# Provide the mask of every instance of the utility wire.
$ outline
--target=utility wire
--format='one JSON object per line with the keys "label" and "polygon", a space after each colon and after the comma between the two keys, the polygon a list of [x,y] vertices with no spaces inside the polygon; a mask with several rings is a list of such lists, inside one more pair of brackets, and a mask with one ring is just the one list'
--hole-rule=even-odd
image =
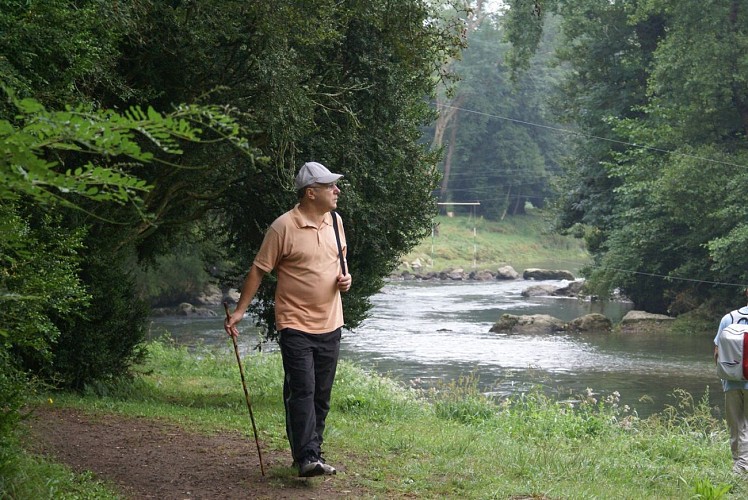
{"label": "utility wire", "polygon": [[732,283],[688,278],[676,277],[646,272],[629,270],[611,267],[597,266],[602,268],[619,272],[642,275],[661,278],[669,280],[692,282],[696,283],[740,287],[746,288],[748,285],[744,284]]}
{"label": "utility wire", "polygon": [[445,104],[441,104],[436,107],[453,109],[464,112],[503,120],[534,127],[546,129],[571,135],[600,140],[622,145],[630,146],[643,149],[709,162],[742,168],[746,168],[746,165],[738,164],[699,156],[686,153],[682,153],[661,148],[614,139],[604,137],[571,130],[563,128],[540,124],[493,114]]}
{"label": "utility wire", "polygon": [[[590,267],[601,269],[610,270],[624,273],[642,275],[676,281],[682,281],[705,284],[740,287],[744,288],[748,288],[748,284],[733,283],[698,279],[669,276],[661,274],[625,269],[600,265],[590,264]],[[563,262],[577,264],[577,262],[561,260],[557,262]]]}
{"label": "utility wire", "polygon": [[[498,119],[534,127],[546,129],[567,134],[605,141],[618,144],[699,160],[733,167],[746,168],[745,165],[722,161],[690,154],[677,152],[656,147],[633,143],[575,131],[553,126],[545,125],[498,115],[445,104],[441,104],[439,107],[453,109],[469,113]],[[597,265],[593,267],[625,273],[641,275],[660,278],[670,280],[724,286],[728,286],[748,288],[748,285],[744,284],[676,277],[658,274]],[[467,189],[457,189],[461,191],[467,191]]]}

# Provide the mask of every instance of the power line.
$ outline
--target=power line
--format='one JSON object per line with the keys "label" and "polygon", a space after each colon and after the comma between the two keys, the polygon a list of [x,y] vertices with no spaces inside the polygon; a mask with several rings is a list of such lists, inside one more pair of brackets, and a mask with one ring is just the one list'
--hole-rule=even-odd
{"label": "power line", "polygon": [[[689,278],[678,277],[646,272],[599,265],[591,264],[589,267],[606,270],[609,270],[623,273],[641,275],[660,278],[675,281],[682,281],[695,283],[737,287],[748,288],[748,284],[744,284],[724,282]],[[576,262],[561,260],[557,262],[564,262],[576,264],[578,263]]]}
{"label": "power line", "polygon": [[604,137],[552,126],[540,124],[493,114],[445,104],[439,104],[438,107],[453,109],[464,112],[498,119],[534,127],[546,129],[571,135],[600,140],[622,145],[664,153],[693,159],[746,169],[746,165],[738,164],[699,156],[686,153],[682,153],[661,148],[614,139]]}
{"label": "power line", "polygon": [[621,272],[661,278],[669,280],[692,282],[696,283],[740,287],[748,287],[748,285],[744,284],[731,283],[698,279],[677,277],[639,271],[628,270],[617,268],[602,266],[596,266],[601,268]]}

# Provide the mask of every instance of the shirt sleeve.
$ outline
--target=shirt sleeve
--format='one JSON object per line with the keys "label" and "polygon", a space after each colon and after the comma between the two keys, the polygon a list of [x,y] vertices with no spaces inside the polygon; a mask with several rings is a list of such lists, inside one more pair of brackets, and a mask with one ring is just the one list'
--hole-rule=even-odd
{"label": "shirt sleeve", "polygon": [[282,242],[282,238],[278,231],[273,227],[271,226],[268,230],[264,238],[259,251],[256,255],[253,264],[267,273],[269,273],[273,271],[277,265],[281,254]]}

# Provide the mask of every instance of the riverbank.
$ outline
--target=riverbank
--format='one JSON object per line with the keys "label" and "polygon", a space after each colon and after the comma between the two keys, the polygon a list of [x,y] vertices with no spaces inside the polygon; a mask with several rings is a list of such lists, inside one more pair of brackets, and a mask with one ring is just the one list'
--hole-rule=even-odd
{"label": "riverbank", "polygon": [[539,210],[527,214],[509,217],[502,221],[492,221],[475,217],[454,217],[438,216],[435,220],[432,235],[426,238],[401,259],[398,274],[404,271],[425,273],[432,272],[438,273],[451,269],[463,269],[468,272],[485,270],[494,271],[508,265],[520,271],[532,267],[555,269],[566,269],[576,274],[582,266],[590,262],[590,258],[581,240],[552,232],[551,223]]}
{"label": "riverbank", "polygon": [[[83,433],[105,427],[107,435],[124,432],[124,438],[150,434],[152,443],[140,442],[139,467],[124,477],[112,477],[104,467],[95,475],[78,475],[28,453],[7,493],[12,498],[128,498],[143,498],[146,492],[134,495],[132,482],[151,483],[159,498],[195,498],[200,477],[207,477],[192,462],[193,452],[218,460],[227,473],[209,484],[225,498],[246,497],[254,492],[261,498],[336,497],[373,498],[692,498],[718,498],[721,488],[738,498],[748,495],[745,481],[732,474],[727,437],[723,423],[713,418],[709,406],[679,392],[675,407],[646,419],[639,419],[611,395],[601,402],[588,393],[561,404],[533,391],[496,402],[482,396],[471,376],[424,392],[405,388],[384,377],[368,374],[349,362],[340,363],[326,437],[326,459],[340,468],[338,476],[305,480],[296,479],[288,457],[281,400],[282,369],[278,354],[246,355],[244,364],[264,458],[268,460],[265,479],[261,477],[236,365],[229,349],[201,349],[193,352],[156,342],[149,345],[149,362],[132,382],[90,389],[83,395],[66,393],[41,395],[36,401],[38,415],[48,414],[91,422],[79,435],[69,434],[65,442],[84,444]],[[126,461],[131,453],[110,439],[109,467],[116,470],[118,457]],[[183,444],[180,450],[165,458],[163,448],[170,439]],[[42,437],[31,432],[25,442],[28,450],[37,450]],[[147,464],[161,456],[163,473],[152,473]],[[224,436],[221,446],[204,446],[208,439]],[[34,413],[26,426],[35,429]],[[234,442],[241,453],[230,451]]]}

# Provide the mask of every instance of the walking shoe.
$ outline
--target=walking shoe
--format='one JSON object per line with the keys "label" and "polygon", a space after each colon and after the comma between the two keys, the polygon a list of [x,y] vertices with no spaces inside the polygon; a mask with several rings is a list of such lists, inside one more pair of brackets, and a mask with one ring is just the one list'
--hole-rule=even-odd
{"label": "walking shoe", "polygon": [[323,470],[324,475],[335,475],[337,471],[334,467],[328,464],[326,464],[324,458],[320,455],[318,459],[318,461],[321,465]]}
{"label": "walking shoe", "polygon": [[748,469],[744,466],[737,463],[735,463],[733,467],[733,473],[743,475],[748,475]]}
{"label": "walking shoe", "polygon": [[318,460],[309,456],[308,458],[302,459],[298,465],[298,477],[312,477],[326,474],[323,464]]}

